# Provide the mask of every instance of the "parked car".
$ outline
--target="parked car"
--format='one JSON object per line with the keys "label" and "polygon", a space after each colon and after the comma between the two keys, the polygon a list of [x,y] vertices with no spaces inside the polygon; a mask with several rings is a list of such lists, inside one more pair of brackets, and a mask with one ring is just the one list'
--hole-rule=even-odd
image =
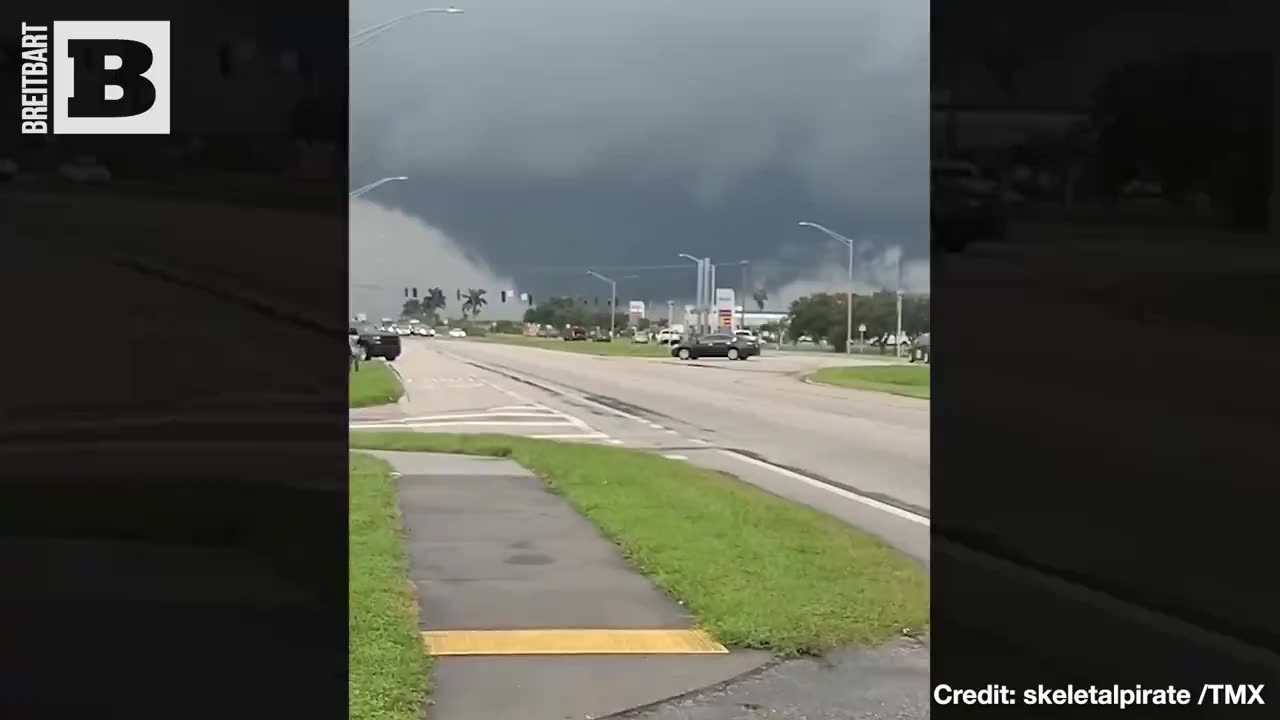
{"label": "parked car", "polygon": [[970,163],[934,163],[931,173],[931,203],[930,218],[933,243],[948,251],[959,252],[975,241],[1004,239],[1007,227],[1007,212],[996,183],[982,177],[981,172]]}
{"label": "parked car", "polygon": [[689,341],[673,344],[671,352],[672,356],[684,360],[696,359],[703,357],[725,357],[732,360],[743,360],[761,353],[759,344],[730,333],[717,333]]}
{"label": "parked car", "polygon": [[466,331],[461,328],[451,328],[447,333],[449,337],[454,338],[463,338],[467,337]]}
{"label": "parked car", "polygon": [[82,156],[73,161],[62,163],[58,168],[59,175],[68,180],[79,183],[103,183],[111,180],[111,173],[92,156]]}
{"label": "parked car", "polygon": [[647,331],[636,331],[633,338],[633,343],[647,344],[650,340],[650,333]]}
{"label": "parked car", "polygon": [[912,350],[910,362],[914,363],[918,361],[930,365],[931,345],[929,333],[924,333],[917,338]]}
{"label": "parked car", "polygon": [[380,357],[393,362],[401,353],[401,345],[400,336],[396,333],[370,326],[358,326],[349,328],[349,334],[354,333],[358,336],[357,343],[359,359],[364,360]]}
{"label": "parked car", "polygon": [[664,328],[657,333],[655,340],[658,344],[669,344],[680,341],[682,337],[680,331],[667,328]]}
{"label": "parked car", "polygon": [[586,329],[582,327],[575,327],[577,326],[566,329],[562,338],[566,341],[583,341],[587,340],[588,336]]}

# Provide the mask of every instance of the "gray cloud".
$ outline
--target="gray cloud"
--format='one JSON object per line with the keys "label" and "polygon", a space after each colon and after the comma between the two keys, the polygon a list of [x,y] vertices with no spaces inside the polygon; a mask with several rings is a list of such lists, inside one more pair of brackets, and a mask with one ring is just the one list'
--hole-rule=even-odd
{"label": "gray cloud", "polygon": [[[523,260],[510,251],[512,228],[541,250],[537,262],[644,262],[634,248],[642,243],[657,260],[668,260],[672,250],[703,242],[695,252],[745,255],[759,261],[795,255],[791,268],[807,263],[816,282],[827,275],[823,244],[794,231],[794,222],[812,214],[849,234],[874,235],[882,248],[901,246],[909,257],[927,258],[928,4],[925,0],[790,0],[778,3],[563,0],[547,3],[488,0],[458,1],[465,15],[419,17],[352,52],[353,170],[359,176],[409,174],[416,189],[394,187],[385,200],[428,221],[444,223],[459,242],[516,276]],[[371,0],[352,7],[352,27],[366,26],[422,6],[413,0]],[[619,245],[593,248],[593,257],[582,257],[583,237],[598,238],[606,225]],[[654,227],[636,228],[644,214],[662,227],[660,215],[682,218],[655,237]],[[546,220],[556,212],[592,216],[575,227]],[[511,218],[501,229],[485,216],[497,213]],[[533,212],[538,195],[557,194]],[[776,213],[760,206],[776,197]]]}
{"label": "gray cloud", "polygon": [[[484,288],[489,291],[488,304],[480,314],[481,319],[518,319],[523,311],[514,304],[502,305],[499,296],[501,289],[517,290],[514,280],[494,271],[481,259],[469,255],[451,238],[437,228],[398,210],[387,208],[362,198],[351,201],[350,272],[352,280],[349,296],[350,313],[366,313],[370,318],[397,317],[404,301],[404,288],[418,287],[420,296],[430,287],[439,286],[448,294],[445,316],[458,317],[459,306],[454,290],[470,288]],[[449,278],[450,283],[434,282],[436,277]]]}

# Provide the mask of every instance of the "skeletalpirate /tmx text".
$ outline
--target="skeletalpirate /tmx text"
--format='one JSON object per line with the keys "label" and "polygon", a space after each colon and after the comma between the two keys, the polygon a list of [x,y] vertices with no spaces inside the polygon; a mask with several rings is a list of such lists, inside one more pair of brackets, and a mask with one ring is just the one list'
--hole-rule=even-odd
{"label": "skeletalpirate /tmx text", "polygon": [[1016,705],[1037,706],[1082,705],[1117,706],[1122,709],[1130,706],[1209,705],[1266,705],[1262,694],[1266,685],[1206,683],[1196,691],[1172,686],[1150,688],[1139,685],[1130,687],[1112,686],[1079,686],[1069,685],[1064,688],[1041,686],[1019,690],[1002,684],[990,684],[982,688],[956,688],[946,684],[937,685],[933,692],[933,700],[940,705]]}

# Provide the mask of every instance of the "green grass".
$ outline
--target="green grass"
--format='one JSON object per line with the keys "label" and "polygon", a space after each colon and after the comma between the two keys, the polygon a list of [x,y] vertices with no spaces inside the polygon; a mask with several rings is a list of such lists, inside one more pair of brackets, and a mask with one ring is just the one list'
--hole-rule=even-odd
{"label": "green grass", "polygon": [[359,370],[349,373],[349,406],[353,408],[376,406],[395,402],[404,394],[399,378],[382,359],[373,359],[360,363]]}
{"label": "green grass", "polygon": [[509,457],[533,471],[613,540],[632,564],[695,613],[700,625],[729,647],[766,649],[782,655],[817,653],[848,644],[872,644],[927,627],[929,613],[927,576],[915,563],[877,539],[817,510],[777,497],[730,476],[643,451],[493,435],[356,432],[351,434],[352,447],[444,452]]}
{"label": "green grass", "polygon": [[353,720],[420,720],[427,697],[430,662],[418,627],[416,603],[407,573],[408,565],[390,466],[381,460],[353,453],[349,461],[349,609],[349,717]]}
{"label": "green grass", "polygon": [[930,399],[930,371],[928,366],[901,366],[837,367],[821,369],[809,376],[811,381],[859,389],[886,392],[915,398]]}
{"label": "green grass", "polygon": [[660,345],[653,342],[645,343],[635,343],[629,338],[616,338],[612,342],[576,341],[568,341],[558,338],[543,338],[518,335],[495,335],[477,338],[478,341],[535,347],[553,350],[605,356],[650,357],[670,357],[670,348],[666,345]]}

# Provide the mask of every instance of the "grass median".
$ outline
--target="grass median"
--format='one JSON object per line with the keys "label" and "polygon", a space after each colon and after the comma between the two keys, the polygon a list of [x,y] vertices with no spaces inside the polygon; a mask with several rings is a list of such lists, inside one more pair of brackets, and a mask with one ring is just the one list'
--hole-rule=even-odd
{"label": "grass median", "polygon": [[847,366],[820,369],[808,377],[811,381],[858,389],[884,392],[921,399],[930,399],[930,371],[928,366],[872,366],[860,367]]}
{"label": "grass median", "polygon": [[403,389],[399,378],[391,368],[381,359],[374,359],[360,363],[358,370],[349,373],[349,407],[356,408],[382,405],[396,402],[403,395]]}
{"label": "grass median", "polygon": [[474,339],[477,341],[515,345],[586,354],[606,356],[639,357],[670,357],[670,347],[652,342],[646,343],[636,343],[628,338],[619,338],[610,342],[580,341],[568,341],[558,338],[545,338],[516,335],[491,335]]}
{"label": "grass median", "polygon": [[508,457],[539,475],[620,547],[630,562],[693,612],[702,626],[727,646],[764,649],[783,655],[816,653],[851,644],[872,644],[927,627],[929,610],[927,577],[921,568],[883,542],[817,510],[777,497],[728,475],[644,451],[496,435],[355,432],[350,435],[353,448],[425,451]]}
{"label": "grass median", "polygon": [[349,703],[351,720],[419,720],[427,698],[430,663],[418,626],[416,604],[407,573],[408,565],[390,466],[382,460],[354,453],[349,459]]}

